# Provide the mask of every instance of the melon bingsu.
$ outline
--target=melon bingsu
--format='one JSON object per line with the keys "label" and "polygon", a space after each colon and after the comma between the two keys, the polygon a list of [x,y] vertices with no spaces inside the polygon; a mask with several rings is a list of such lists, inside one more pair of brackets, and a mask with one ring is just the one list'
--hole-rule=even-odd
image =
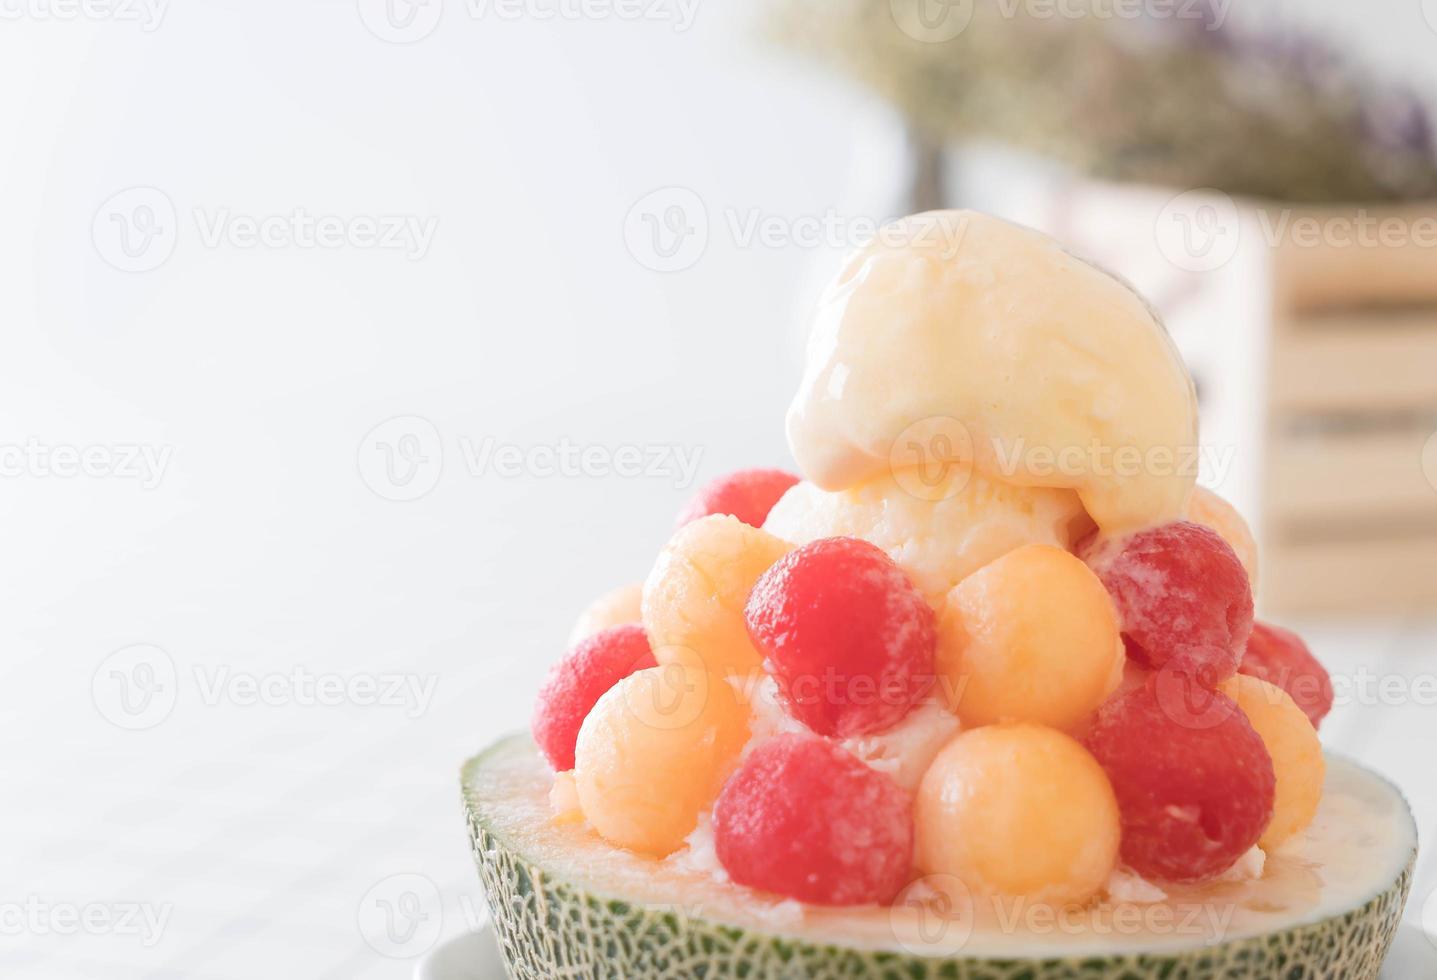
{"label": "melon bingsu", "polygon": [[469,761],[461,778],[469,832],[502,953],[512,978],[882,978],[1166,980],[1375,980],[1402,916],[1416,854],[1416,830],[1402,794],[1379,778],[1322,750],[1316,727],[1332,703],[1328,676],[1297,635],[1254,620],[1251,584],[1259,560],[1241,516],[1195,482],[1196,401],[1187,372],[1152,311],[1124,284],[1030,230],[972,212],[935,212],[899,221],[849,260],[816,309],[805,373],[787,419],[798,475],[760,469],[726,475],[695,495],[632,606],[585,631],[553,668],[534,705],[534,735],[511,735]]}

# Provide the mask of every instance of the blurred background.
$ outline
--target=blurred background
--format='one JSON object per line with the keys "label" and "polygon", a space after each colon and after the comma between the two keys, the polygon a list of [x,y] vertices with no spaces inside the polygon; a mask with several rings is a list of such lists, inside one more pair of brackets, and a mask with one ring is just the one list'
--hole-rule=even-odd
{"label": "blurred background", "polygon": [[[585,603],[645,574],[687,495],[703,480],[744,465],[790,466],[781,419],[798,378],[804,314],[846,250],[865,243],[883,220],[923,206],[979,207],[1046,229],[1138,284],[1162,312],[1196,375],[1204,406],[1204,480],[1240,506],[1264,542],[1262,616],[1300,630],[1333,672],[1339,700],[1323,738],[1401,783],[1429,835],[1437,825],[1437,176],[1437,0],[841,0],[722,4],[708,0],[5,0],[0,9],[0,590],[1,971],[43,978],[405,977],[435,944],[484,920],[457,802],[458,764],[499,733],[526,725],[532,693]],[[1437,936],[1437,863],[1424,860],[1408,916]]]}

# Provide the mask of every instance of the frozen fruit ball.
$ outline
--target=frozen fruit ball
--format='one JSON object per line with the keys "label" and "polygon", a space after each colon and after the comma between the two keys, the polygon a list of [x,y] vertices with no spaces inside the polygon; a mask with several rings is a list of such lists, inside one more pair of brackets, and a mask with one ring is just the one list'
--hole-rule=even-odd
{"label": "frozen fruit ball", "polygon": [[761,659],[750,640],[744,620],[744,608],[756,580],[791,548],[786,542],[730,516],[709,515],[684,526],[667,542],[644,585],[641,608],[643,622],[659,663],[686,661],[722,673],[757,673]]}
{"label": "frozen fruit ball", "polygon": [[753,527],[762,527],[772,507],[800,479],[796,475],[777,469],[754,468],[737,471],[717,478],[702,486],[677,517],[676,526],[680,527],[702,517],[714,514],[730,515]]}
{"label": "frozen fruit ball", "polygon": [[552,812],[551,821],[556,824],[571,824],[582,820],[582,813],[579,802],[576,783],[572,771],[557,772],[549,796],[550,808]]}
{"label": "frozen fruit ball", "polygon": [[1084,741],[1111,780],[1122,816],[1122,857],[1136,872],[1150,879],[1181,882],[1210,880],[1229,868],[1261,838],[1273,814],[1275,787],[1273,762],[1261,737],[1234,703],[1224,695],[1190,683],[1189,688],[1203,703],[1200,711],[1174,697],[1175,687],[1164,688],[1162,681],[1182,678],[1165,670],[1142,685],[1112,699],[1103,706]]}
{"label": "frozen fruit ball", "polygon": [[572,627],[569,639],[570,647],[605,628],[641,622],[640,604],[642,592],[642,583],[634,583],[618,588],[599,597],[584,609]]}
{"label": "frozen fruit ball", "polygon": [[958,879],[971,895],[1029,899],[1057,904],[1083,903],[1099,891],[1115,867],[1120,839],[1119,811],[1109,780],[1092,756],[1075,739],[1048,727],[1026,723],[985,726],[960,733],[937,756],[920,784],[915,807],[916,863],[920,871],[941,886],[945,875]]}
{"label": "frozen fruit ball", "polygon": [[776,681],[782,701],[791,715],[819,734],[843,738],[885,730],[900,721],[933,686],[936,639],[934,611],[900,568],[878,547],[858,539],[841,537],[815,541],[788,554],[760,577],[745,609],[749,634]]}
{"label": "frozen fruit ball", "polygon": [[1240,673],[1261,679],[1286,691],[1307,716],[1315,729],[1319,726],[1332,707],[1334,700],[1334,691],[1329,674],[1298,635],[1288,630],[1256,621],[1239,669]]}
{"label": "frozen fruit ball", "polygon": [[938,604],[952,587],[982,566],[1020,546],[1036,542],[1068,549],[1093,526],[1075,492],[1051,488],[1014,486],[956,469],[930,494],[911,494],[900,478],[888,472],[842,491],[827,492],[808,482],[799,483],[782,498],[770,514],[764,528],[797,546],[827,537],[844,536],[864,539],[883,549],[907,572],[932,604]]}
{"label": "frozen fruit ball", "polygon": [[1127,652],[1143,666],[1155,669],[1171,666],[1193,676],[1211,688],[1236,673],[1253,624],[1253,600],[1247,573],[1231,547],[1213,529],[1183,520],[1112,539],[1094,538],[1080,546],[1079,554],[1097,574],[1110,593],[1117,609]]}
{"label": "frozen fruit ball", "polygon": [[1278,687],[1254,677],[1239,675],[1222,684],[1221,690],[1236,703],[1263,741],[1271,758],[1276,780],[1273,816],[1259,843],[1265,850],[1272,850],[1305,829],[1312,822],[1321,799],[1325,775],[1325,761],[1318,736],[1307,717],[1290,696]]}
{"label": "frozen fruit ball", "polygon": [[1120,684],[1126,660],[1113,604],[1103,584],[1083,562],[1062,549],[1046,545],[1030,545],[1012,551],[965,579],[948,596],[939,619],[938,672],[942,692],[968,727],[1003,721],[1033,721],[1066,730],[1093,712]]}
{"label": "frozen fruit ball", "polygon": [[1219,534],[1232,548],[1247,572],[1253,593],[1258,593],[1258,547],[1254,536],[1245,520],[1233,505],[1212,491],[1202,487],[1196,487],[1188,502],[1187,519],[1210,528]]}
{"label": "frozen fruit ball", "polygon": [[835,744],[809,735],[780,735],[756,746],[725,786],[715,806],[713,825],[716,851],[721,864],[736,883],[814,904],[835,906],[888,903],[908,881],[913,849],[912,798],[887,775],[872,769]]}
{"label": "frozen fruit ball", "polygon": [[532,717],[531,728],[534,740],[556,772],[571,769],[574,764],[574,749],[581,724],[599,698],[619,681],[638,670],[656,666],[645,632],[640,626],[633,624],[603,630],[578,643],[564,658],[552,667],[540,690]]}
{"label": "frozen fruit ball", "polygon": [[700,813],[712,804],[749,737],[748,710],[723,678],[685,665],[671,664],[638,671],[618,683],[601,698],[585,720],[578,737],[574,775],[579,802],[585,819],[606,841],[639,853],[662,858],[678,849],[697,825]]}

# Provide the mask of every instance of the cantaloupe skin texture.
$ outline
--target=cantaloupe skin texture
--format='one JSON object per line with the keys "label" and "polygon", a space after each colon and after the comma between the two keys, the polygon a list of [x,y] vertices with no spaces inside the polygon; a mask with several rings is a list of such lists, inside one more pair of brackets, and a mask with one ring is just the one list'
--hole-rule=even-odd
{"label": "cantaloupe skin texture", "polygon": [[894,949],[850,948],[842,930],[834,929],[831,937],[784,935],[780,922],[764,929],[742,928],[705,918],[702,904],[644,901],[554,873],[516,841],[503,811],[512,803],[492,795],[508,783],[496,771],[545,771],[529,739],[516,735],[500,742],[464,766],[463,787],[469,835],[499,944],[513,980],[553,980],[558,977],[603,980],[738,980],[1194,980],[1376,980],[1400,921],[1410,887],[1415,846],[1395,878],[1369,898],[1338,914],[1278,931],[1205,946],[1156,953],[1116,952],[1074,958],[932,958]]}

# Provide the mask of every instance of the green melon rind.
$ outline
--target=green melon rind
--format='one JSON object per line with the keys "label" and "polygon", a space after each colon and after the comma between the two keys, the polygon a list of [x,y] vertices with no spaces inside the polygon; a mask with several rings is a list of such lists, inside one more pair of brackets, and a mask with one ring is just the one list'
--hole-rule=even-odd
{"label": "green melon rind", "polygon": [[1397,880],[1369,901],[1349,912],[1275,932],[1187,950],[1042,959],[935,959],[899,952],[851,949],[727,926],[673,910],[633,904],[552,875],[523,855],[492,829],[481,800],[471,791],[473,775],[489,760],[527,747],[526,736],[510,736],[469,761],[463,769],[464,800],[471,844],[502,953],[513,980],[580,978],[599,980],[672,980],[691,977],[706,980],[1000,980],[1376,980],[1399,926],[1412,881],[1415,851]]}

